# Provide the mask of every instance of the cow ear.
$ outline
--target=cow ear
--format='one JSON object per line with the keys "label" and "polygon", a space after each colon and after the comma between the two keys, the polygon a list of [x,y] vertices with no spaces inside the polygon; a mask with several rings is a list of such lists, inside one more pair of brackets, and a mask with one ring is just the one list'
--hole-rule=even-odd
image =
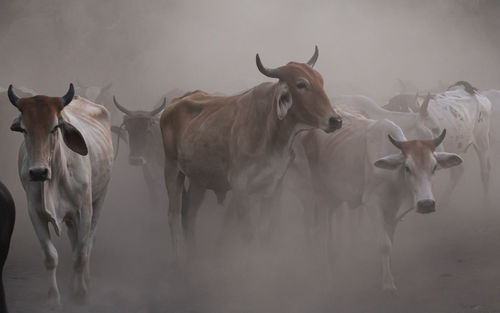
{"label": "cow ear", "polygon": [[278,91],[276,99],[276,103],[277,115],[279,120],[283,120],[285,117],[288,111],[291,107],[293,103],[291,94],[287,85],[285,84],[280,84],[278,88]]}
{"label": "cow ear", "polygon": [[376,167],[384,169],[393,170],[395,169],[402,164],[404,160],[404,156],[401,154],[392,154],[377,160],[374,164]]}
{"label": "cow ear", "polygon": [[440,152],[436,152],[435,155],[436,159],[438,163],[441,168],[448,168],[456,166],[461,164],[463,161],[461,157],[454,153]]}
{"label": "cow ear", "polygon": [[128,134],[126,130],[121,127],[116,126],[112,125],[111,128],[112,133],[113,133],[117,135],[119,139],[121,139],[126,143],[128,144]]}
{"label": "cow ear", "polygon": [[24,132],[24,130],[21,126],[21,117],[19,116],[13,120],[11,125],[10,127],[11,131],[22,132]]}
{"label": "cow ear", "polygon": [[63,139],[66,145],[73,151],[79,154],[84,156],[88,154],[88,149],[85,141],[81,133],[71,124],[61,119],[60,126],[62,133]]}

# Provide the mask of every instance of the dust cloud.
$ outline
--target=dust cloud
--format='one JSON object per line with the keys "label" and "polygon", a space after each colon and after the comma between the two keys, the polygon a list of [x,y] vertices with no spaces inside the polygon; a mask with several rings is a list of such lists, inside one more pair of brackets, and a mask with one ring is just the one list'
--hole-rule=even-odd
{"label": "dust cloud", "polygon": [[[296,0],[252,1],[209,0],[205,1],[125,0],[98,1],[50,0],[1,0],[0,8],[0,87],[24,86],[46,95],[63,95],[69,83],[79,81],[87,85],[102,86],[113,82],[111,92],[131,109],[150,109],[171,89],[208,91],[234,94],[268,80],[255,67],[255,54],[259,53],[265,66],[276,67],[291,61],[307,62],[317,44],[320,54],[316,67],[325,80],[325,89],[330,96],[345,94],[364,94],[382,104],[402,90],[398,80],[408,81],[408,89],[428,90],[466,79],[481,90],[500,89],[500,2],[479,0],[401,1]],[[434,180],[438,212],[427,216],[411,214],[398,226],[393,253],[393,271],[399,290],[395,296],[380,291],[380,269],[378,253],[368,221],[348,221],[339,228],[344,238],[336,264],[329,262],[321,241],[308,241],[302,220],[303,210],[293,192],[286,192],[278,223],[270,239],[257,238],[250,244],[223,229],[224,208],[216,205],[215,197],[208,193],[197,222],[197,250],[194,256],[179,264],[172,255],[165,203],[151,208],[141,170],[127,163],[128,148],[122,144],[101,218],[91,262],[91,295],[86,306],[72,304],[70,297],[71,255],[66,234],[54,239],[59,252],[58,280],[63,299],[62,312],[433,312],[500,312],[499,283],[500,242],[498,202],[499,175],[498,148],[493,147],[489,205],[483,204],[476,156],[470,151],[465,156],[466,172],[446,207],[439,207],[439,197],[449,179],[445,172]],[[18,217],[5,274],[7,299],[11,312],[46,312],[47,281],[40,248],[26,210],[26,199],[17,174],[17,150],[23,136],[8,130],[11,121],[18,113],[4,96],[0,101],[0,159],[3,165],[0,178],[14,194]]]}

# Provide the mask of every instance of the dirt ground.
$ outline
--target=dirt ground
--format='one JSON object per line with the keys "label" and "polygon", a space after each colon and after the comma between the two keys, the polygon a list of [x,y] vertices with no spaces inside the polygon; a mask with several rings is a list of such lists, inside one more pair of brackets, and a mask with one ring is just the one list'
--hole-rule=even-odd
{"label": "dirt ground", "polygon": [[[493,154],[490,205],[483,206],[475,154],[466,154],[466,172],[447,207],[437,206],[437,212],[429,215],[409,214],[398,227],[393,252],[393,271],[398,289],[397,294],[385,294],[380,290],[381,279],[377,248],[370,232],[361,227],[353,231],[344,225],[346,238],[337,263],[333,266],[305,239],[295,199],[290,194],[282,215],[280,231],[269,241],[257,240],[250,244],[235,240],[233,244],[220,246],[221,237],[226,237],[220,224],[224,209],[213,206],[214,198],[211,194],[199,215],[198,252],[188,262],[178,265],[171,255],[167,224],[166,205],[163,210],[148,207],[141,172],[125,163],[126,151],[122,151],[117,162],[106,205],[100,221],[96,243],[91,262],[91,292],[87,304],[73,304],[69,295],[69,285],[71,274],[71,257],[66,233],[55,240],[59,253],[58,279],[63,305],[60,312],[118,312],[127,313],[166,312],[213,313],[230,312],[267,312],[412,313],[487,313],[500,312],[500,215],[498,187],[500,182],[500,170]],[[38,243],[26,212],[26,201],[13,167],[6,168],[3,180],[12,190],[16,199],[18,216],[10,254],[5,270],[5,281],[8,303],[11,313],[50,312],[46,306],[47,280]],[[448,176],[444,173],[435,179],[436,186],[446,184]],[[437,196],[442,188],[438,186],[435,192]]]}

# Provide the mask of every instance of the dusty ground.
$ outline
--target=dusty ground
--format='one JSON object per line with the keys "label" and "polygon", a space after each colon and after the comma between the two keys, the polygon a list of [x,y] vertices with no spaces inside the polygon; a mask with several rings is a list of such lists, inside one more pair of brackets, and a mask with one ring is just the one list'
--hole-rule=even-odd
{"label": "dusty ground", "polygon": [[[199,218],[199,254],[187,265],[181,268],[174,263],[170,253],[166,211],[148,208],[144,203],[145,192],[140,171],[128,166],[124,161],[125,152],[121,152],[101,222],[92,261],[91,297],[86,305],[73,305],[69,296],[69,284],[71,272],[71,259],[66,234],[55,240],[60,253],[59,284],[63,297],[63,312],[190,312],[336,312],[399,313],[422,312],[431,313],[500,312],[500,207],[496,204],[500,199],[498,192],[500,170],[494,165],[490,200],[493,205],[484,208],[480,203],[481,196],[475,154],[469,153],[465,178],[459,185],[448,208],[439,208],[435,214],[425,216],[412,213],[401,223],[397,231],[393,257],[393,270],[398,288],[396,295],[384,294],[380,289],[380,276],[377,250],[369,233],[364,232],[345,249],[334,269],[334,280],[328,280],[328,263],[305,242],[300,225],[292,223],[299,215],[294,207],[294,199],[290,198],[283,220],[286,224],[283,231],[272,242],[248,244],[240,243],[222,249],[216,244],[221,235],[220,219],[223,213],[221,208],[204,207]],[[5,269],[7,297],[11,312],[27,313],[48,311],[45,304],[47,285],[39,246],[26,213],[24,197],[16,177],[9,180],[2,178],[12,188],[18,207],[18,218],[9,259]],[[5,173],[6,177],[13,177],[16,168],[8,168]],[[436,184],[447,182],[443,175],[436,180]],[[211,203],[215,200],[210,196],[207,203]]]}

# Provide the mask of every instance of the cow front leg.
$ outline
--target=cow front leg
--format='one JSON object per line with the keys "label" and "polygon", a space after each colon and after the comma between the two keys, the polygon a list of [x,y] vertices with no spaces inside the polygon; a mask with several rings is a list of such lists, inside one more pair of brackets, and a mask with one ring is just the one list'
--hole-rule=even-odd
{"label": "cow front leg", "polygon": [[55,308],[60,306],[60,295],[58,287],[56,273],[58,262],[58,254],[56,249],[51,240],[48,225],[48,221],[44,219],[37,213],[35,209],[30,209],[29,214],[36,234],[39,240],[44,256],[44,264],[48,274],[48,281],[49,285],[48,296],[48,300],[50,308]]}
{"label": "cow front leg", "polygon": [[382,276],[382,290],[394,293],[397,289],[394,282],[394,278],[392,274],[391,267],[391,262],[392,242],[390,234],[388,233],[388,229],[384,215],[384,210],[380,207],[372,207],[371,210],[376,229],[377,235],[377,244],[378,244],[381,256]]}
{"label": "cow front leg", "polygon": [[195,228],[197,214],[202,203],[205,195],[206,189],[198,184],[191,182],[188,189],[187,194],[187,199],[185,196],[182,206],[182,224],[184,233],[189,250],[189,254],[194,255],[196,247]]}
{"label": "cow front leg", "polygon": [[176,261],[179,261],[184,251],[184,241],[181,222],[181,211],[183,199],[185,175],[179,171],[174,161],[167,160],[165,164],[164,174],[165,178],[165,182],[168,194],[169,201],[168,214],[168,222],[170,231],[172,248],[173,249]]}

